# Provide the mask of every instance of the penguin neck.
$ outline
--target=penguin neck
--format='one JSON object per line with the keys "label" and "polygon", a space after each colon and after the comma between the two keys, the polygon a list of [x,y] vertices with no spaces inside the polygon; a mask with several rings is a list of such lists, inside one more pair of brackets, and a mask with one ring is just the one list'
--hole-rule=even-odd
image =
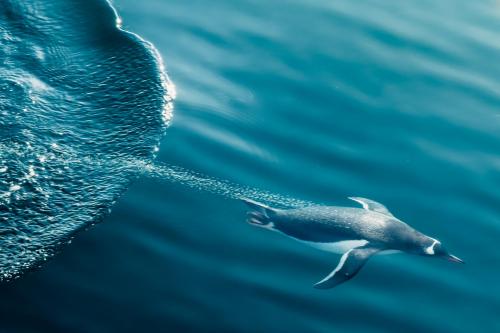
{"label": "penguin neck", "polygon": [[422,233],[416,230],[413,230],[413,232],[411,236],[410,236],[412,240],[410,241],[412,245],[409,248],[407,252],[411,252],[417,254],[429,254],[430,251],[434,245],[437,241],[437,240]]}

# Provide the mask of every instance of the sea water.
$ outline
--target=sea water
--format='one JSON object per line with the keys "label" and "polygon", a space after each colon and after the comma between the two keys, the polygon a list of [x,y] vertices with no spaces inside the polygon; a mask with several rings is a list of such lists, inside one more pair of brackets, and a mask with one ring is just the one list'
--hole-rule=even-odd
{"label": "sea water", "polygon": [[[115,0],[113,4],[122,20],[105,0],[7,1],[0,3],[1,135],[0,169],[1,269],[11,278],[61,252],[39,268],[0,286],[2,292],[0,332],[139,332],[500,332],[497,317],[500,306],[498,238],[500,149],[499,95],[500,7],[496,1],[302,1],[217,1]],[[451,252],[466,260],[466,265],[402,254],[373,258],[353,280],[329,291],[314,290],[311,286],[334,269],[340,258],[244,223],[246,207],[238,199],[248,197],[282,207],[315,204],[354,205],[347,196],[364,196],[385,204],[394,215],[419,230],[442,241]],[[172,119],[171,99],[174,94],[169,77],[178,90]],[[100,226],[79,233],[102,219]]]}

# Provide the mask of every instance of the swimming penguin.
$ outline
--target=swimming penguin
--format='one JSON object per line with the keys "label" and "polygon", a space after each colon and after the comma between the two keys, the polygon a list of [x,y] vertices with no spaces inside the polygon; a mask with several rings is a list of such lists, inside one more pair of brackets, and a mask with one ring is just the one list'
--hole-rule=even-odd
{"label": "swimming penguin", "polygon": [[444,258],[452,262],[465,263],[461,259],[449,253],[438,240],[425,235],[414,229],[394,216],[384,205],[369,199],[357,197],[348,197],[361,204],[362,208],[327,206],[312,206],[301,208],[284,210],[272,208],[260,203],[246,199],[242,200],[253,210],[248,213],[248,222],[253,225],[271,230],[278,231],[288,236],[320,249],[335,253],[343,253],[336,268],[326,277],[314,285],[317,289],[325,289],[332,288],[354,277],[372,255],[383,253],[403,252],[418,255]]}

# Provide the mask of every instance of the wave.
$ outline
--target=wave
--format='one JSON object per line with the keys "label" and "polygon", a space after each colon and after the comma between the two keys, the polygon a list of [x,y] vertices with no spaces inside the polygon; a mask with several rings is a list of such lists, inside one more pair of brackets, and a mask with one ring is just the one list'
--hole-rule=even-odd
{"label": "wave", "polygon": [[167,76],[160,56],[154,46],[135,34],[121,29],[121,20],[109,1],[101,0],[71,1],[63,0],[50,2],[39,0],[24,2],[3,0],[0,10],[0,164],[0,281],[9,280],[38,265],[52,256],[79,231],[99,222],[138,173],[134,170],[121,167],[116,163],[87,163],[86,155],[104,161],[128,159],[150,161],[154,159],[160,141],[172,117],[173,87]]}

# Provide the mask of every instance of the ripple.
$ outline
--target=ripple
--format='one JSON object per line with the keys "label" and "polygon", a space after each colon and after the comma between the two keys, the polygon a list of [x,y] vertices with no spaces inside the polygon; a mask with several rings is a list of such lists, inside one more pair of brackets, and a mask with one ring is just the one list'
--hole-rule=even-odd
{"label": "ripple", "polygon": [[110,161],[127,157],[151,162],[158,150],[159,141],[172,117],[173,86],[166,74],[162,61],[154,46],[136,35],[120,28],[121,20],[107,1],[92,0],[81,6],[66,2],[31,1],[27,3],[4,1],[0,10],[0,109],[2,113],[0,120],[0,244],[0,280],[9,280],[32,268],[36,267],[52,256],[79,231],[96,223],[109,211],[115,201],[137,175],[136,170],[123,168],[116,163],[89,163],[89,155],[97,160]]}

